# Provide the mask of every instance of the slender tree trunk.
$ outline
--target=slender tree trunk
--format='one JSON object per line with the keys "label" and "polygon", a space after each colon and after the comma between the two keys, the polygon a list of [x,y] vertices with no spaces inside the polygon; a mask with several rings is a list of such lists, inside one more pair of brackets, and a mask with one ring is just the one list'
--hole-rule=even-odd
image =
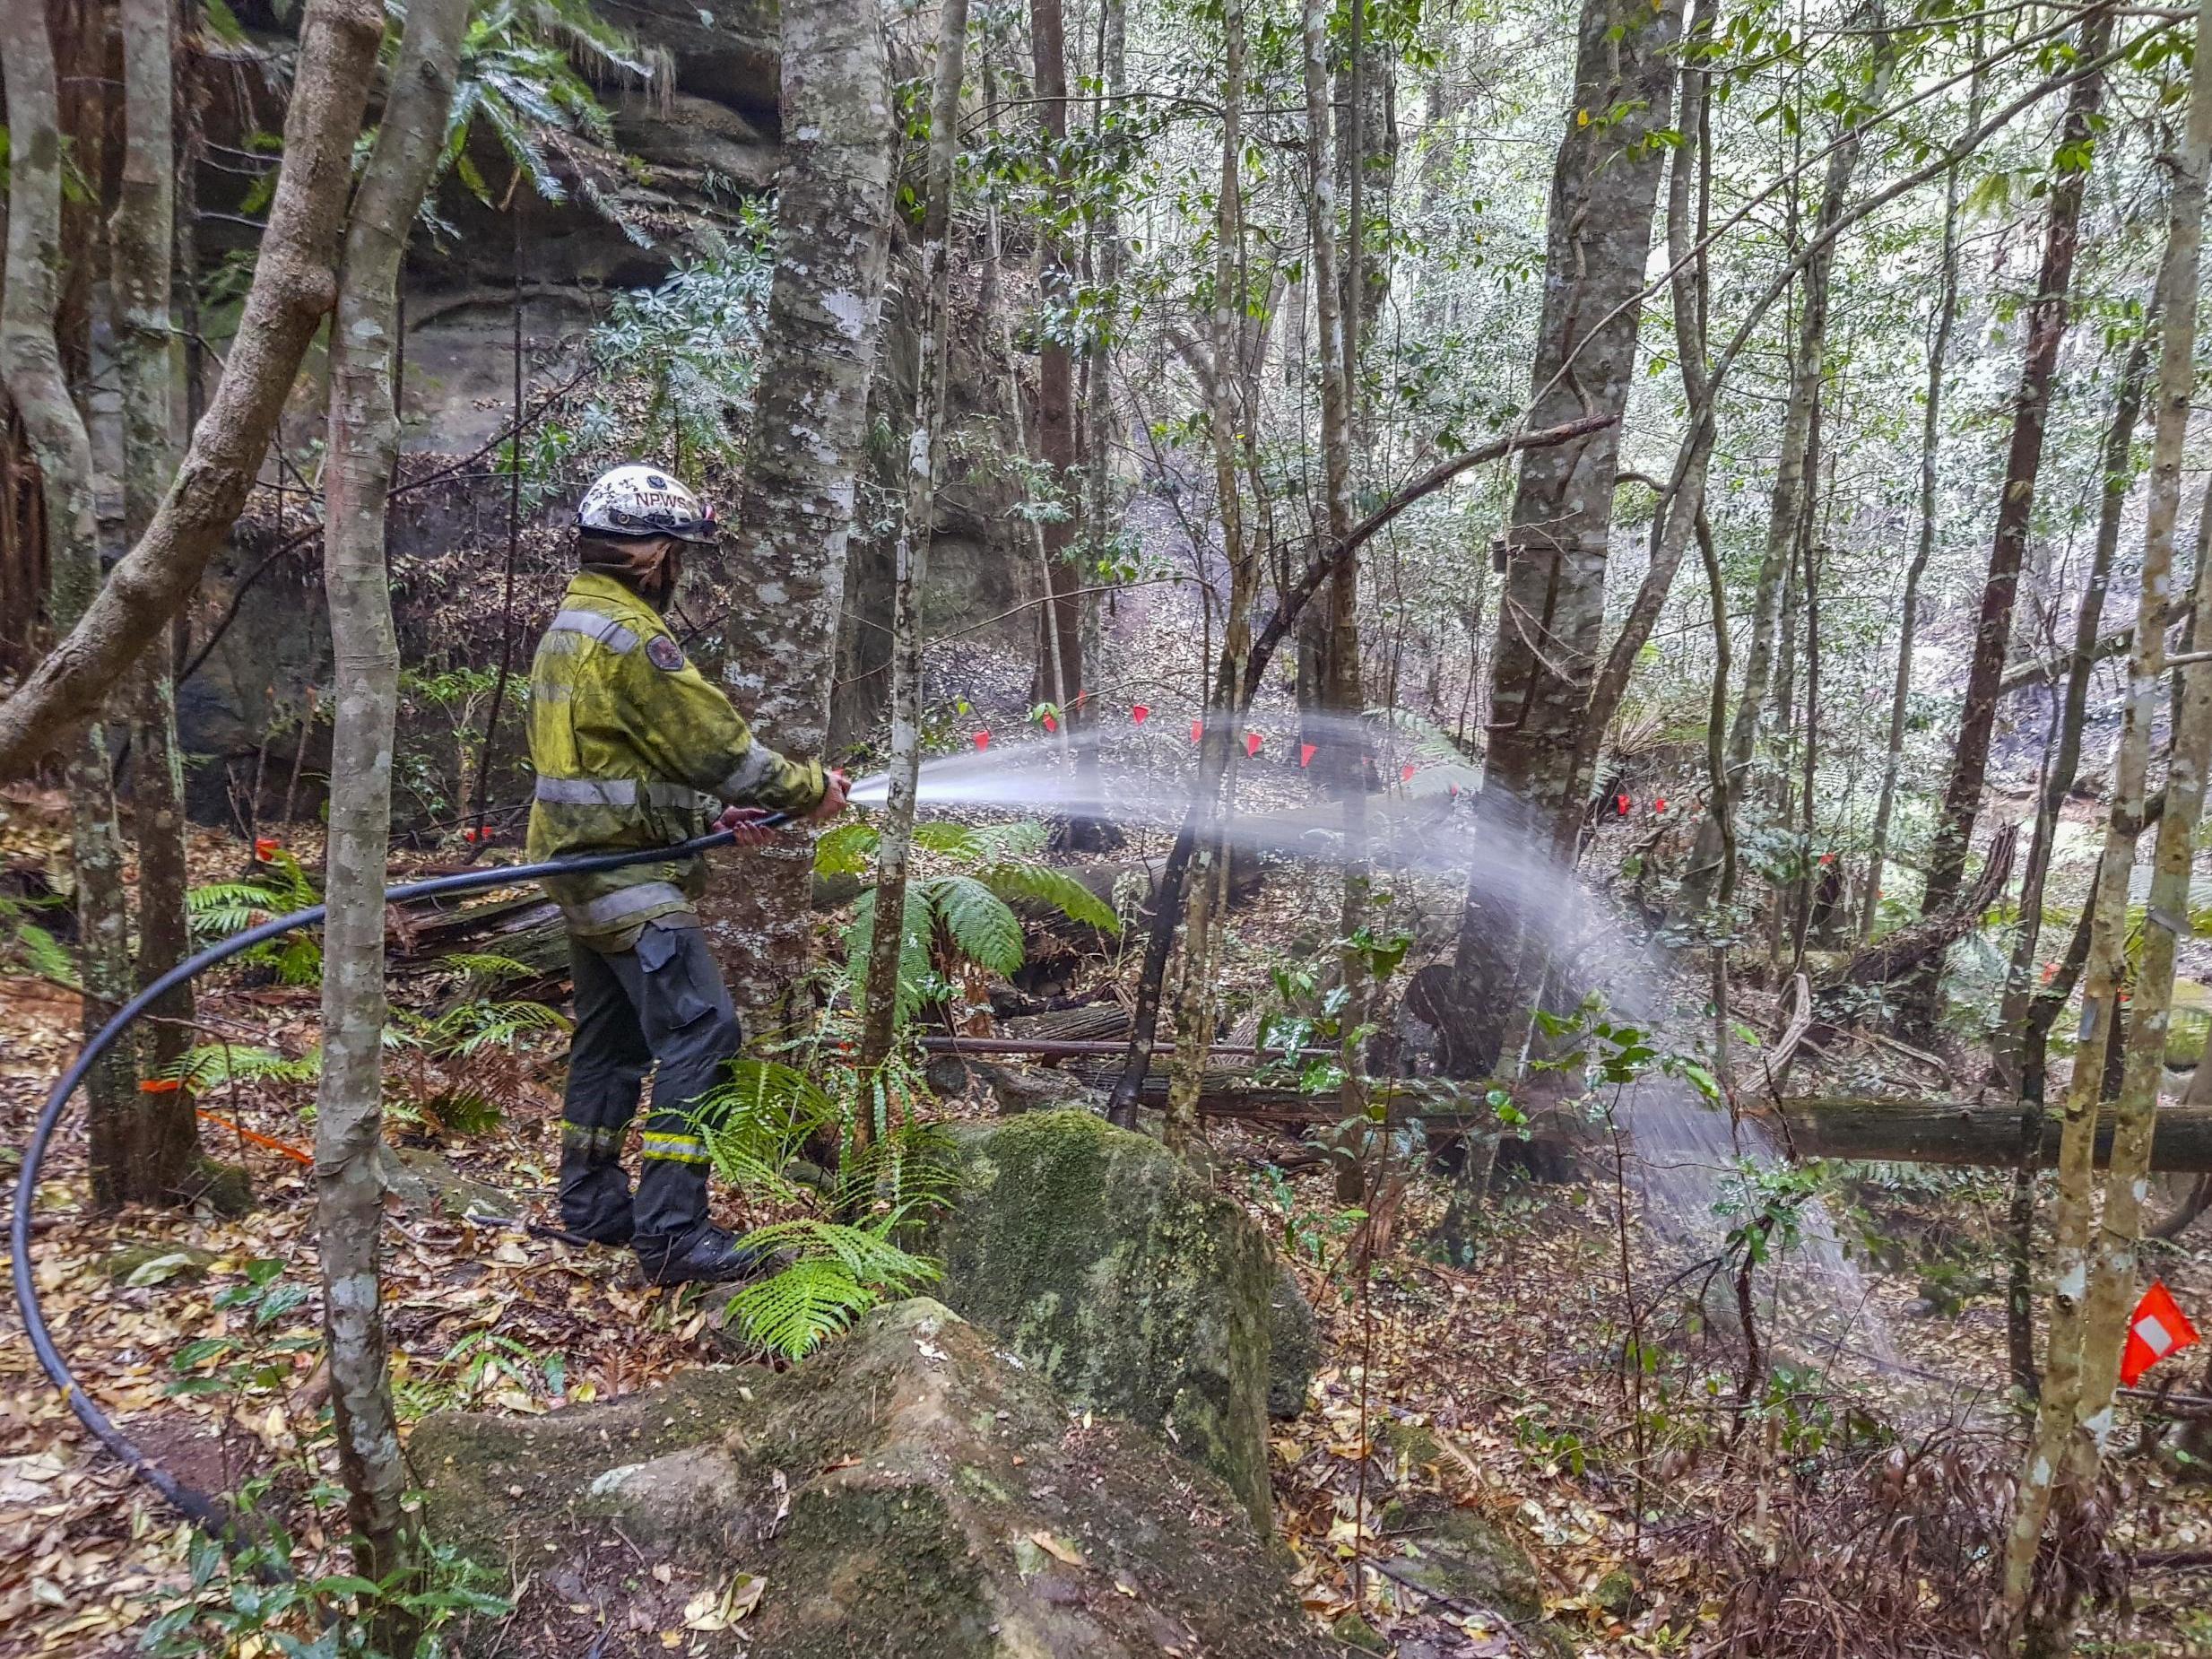
{"label": "slender tree trunk", "polygon": [[[121,0],[125,137],[119,197],[110,221],[112,290],[123,420],[123,490],[126,534],[134,542],[144,533],[167,490],[176,462],[178,360],[169,316],[177,167],[173,133],[175,7],[171,0]],[[143,988],[189,954],[182,768],[176,725],[173,639],[165,630],[148,647],[136,675],[131,721],[131,781],[138,865],[139,946],[135,982]],[[200,1160],[195,1113],[187,1093],[176,1090],[142,1095],[137,1104],[133,1196],[182,1195]],[[183,1056],[192,1044],[193,992],[184,985],[156,1003],[143,1052],[156,1073]]]}
{"label": "slender tree trunk", "polygon": [[[2173,585],[2174,532],[2189,421],[2208,152],[2212,152],[2212,53],[2199,53],[2193,66],[2186,135],[2176,161],[2167,244],[2158,282],[2159,368],[2138,614],[2105,850],[2096,890],[2080,1035],[2063,1123],[2054,1234],[2056,1274],[2048,1357],[2034,1438],[2019,1490],[2006,1563],[2005,1610],[2035,1652],[2058,1652],[2071,1610],[2054,1595],[2025,1626],[2047,1516],[2061,1493],[2060,1550],[2078,1524],[2102,1459],[2121,1331],[2133,1287],[2134,1260],[2170,1004],[2176,931],[2186,915],[2193,838],[2212,742],[2212,674],[2200,664],[2183,670],[2182,699],[2172,725],[2167,786],[2130,1025],[2129,1048],[2102,1218],[2093,1214],[2092,1146],[2101,1081],[2115,1024],[2134,847],[2145,817],[2148,748],[2164,665],[2164,610]],[[2199,632],[2212,595],[2212,566],[2200,559],[2193,599]],[[2199,39],[2212,39],[2212,0],[2200,6]]]}
{"label": "slender tree trunk", "polygon": [[[1038,357],[1037,430],[1038,452],[1068,512],[1042,526],[1055,636],[1041,630],[1039,693],[1063,699],[1058,724],[1071,735],[1085,713],[1073,706],[1085,684],[1081,649],[1081,577],[1070,551],[1076,545],[1080,489],[1072,404],[1072,352],[1068,343],[1076,307],[1075,278],[1065,233],[1048,222],[1039,231],[1039,295],[1045,326]],[[1068,133],[1068,96],[1063,0],[1029,0],[1033,84],[1040,140],[1050,151],[1052,170],[1045,206],[1048,215],[1057,216],[1067,195],[1065,148]],[[1059,692],[1050,692],[1054,676],[1043,656],[1055,651]]]}
{"label": "slender tree trunk", "polygon": [[[1929,354],[1921,437],[1920,524],[1914,552],[1906,570],[1898,620],[1896,657],[1881,778],[1871,833],[1867,881],[1857,930],[1860,943],[1870,942],[1884,878],[1908,712],[1921,582],[1934,549],[1937,524],[1942,389],[1956,316],[1959,286],[1957,232],[1960,169],[1955,165],[1947,171],[1938,297]],[[1982,79],[1977,71],[1969,91],[1969,126],[1979,118]]]}
{"label": "slender tree trunk", "polygon": [[[1824,374],[1829,283],[1835,239],[1861,146],[1854,138],[1837,146],[1828,160],[1812,248],[1801,274],[1801,309],[1791,359],[1791,383],[1773,489],[1765,552],[1756,586],[1742,692],[1730,725],[1727,754],[1731,802],[1739,804],[1746,794],[1759,731],[1767,719],[1774,665],[1790,636],[1783,622],[1783,602],[1804,518],[1810,509],[1811,480],[1807,464]],[[1705,909],[1714,888],[1720,862],[1721,828],[1709,809],[1699,828],[1676,900],[1677,914],[1687,917]],[[1888,77],[1886,59],[1876,78],[1876,103]]]}
{"label": "slender tree trunk", "polygon": [[[777,192],[776,263],[768,308],[756,410],[736,529],[724,671],[733,698],[771,744],[788,752],[820,752],[827,740],[836,633],[856,479],[865,461],[868,387],[875,360],[888,248],[893,122],[880,13],[874,0],[792,0],[782,8],[782,113],[788,153]],[[712,897],[719,948],[741,1008],[768,1011],[811,960],[811,847],[799,838],[745,853],[742,878]]]}
{"label": "slender tree trunk", "polygon": [[2013,1382],[2027,1395],[2038,1388],[2033,1345],[2032,1278],[2036,1186],[2044,1124],[2043,1053],[2050,1021],[2037,1021],[2034,967],[2048,873],[2061,807],[2076,778],[2105,596],[2135,473],[2130,459],[2141,404],[2156,315],[2155,304],[2122,368],[2104,455],[2104,488],[2091,565],[2077,616],[2073,649],[2022,878],[2019,927],[2008,965],[2004,1000],[1992,1045],[1991,1071],[1995,1081],[2020,1101],[2022,1151],[2014,1167],[2008,1212],[2008,1350]]}
{"label": "slender tree trunk", "polygon": [[[0,368],[40,473],[47,536],[49,613],[56,629],[70,629],[91,604],[100,580],[91,445],[64,370],[56,329],[65,264],[61,242],[63,152],[55,50],[43,5],[15,5],[0,21],[0,55],[12,138],[4,284],[0,290]],[[78,965],[85,1034],[98,1030],[128,995],[130,964],[111,770],[104,728],[95,721],[69,747],[65,779],[71,811]],[[89,1080],[91,1177],[95,1202],[105,1208],[137,1195],[135,1090],[126,1050],[101,1062]]]}
{"label": "slender tree trunk", "polygon": [[[2069,321],[2069,296],[2095,131],[2104,98],[2104,76],[2095,73],[2077,83],[2069,93],[2054,170],[2042,264],[2027,317],[2025,357],[1965,700],[1947,786],[1927,862],[1922,915],[1933,915],[1947,907],[1959,890],[1983,789],[2001,676],[2008,652],[2017,580],[2033,525],[2034,498],[2058,359]],[[2101,57],[2112,39],[2112,13],[2102,7],[2084,18],[2078,54],[2085,63]],[[1930,971],[1922,980],[1921,1006],[1931,1013],[1938,974]]]}
{"label": "slender tree trunk", "polygon": [[351,179],[352,155],[382,35],[383,13],[376,0],[308,0],[286,112],[282,167],[255,264],[255,274],[220,387],[152,522],[62,640],[0,706],[0,780],[22,777],[48,750],[61,747],[82,726],[191,595],[207,562],[242,508],[302,358],[334,300],[334,258]]}
{"label": "slender tree trunk", "polygon": [[1217,208],[1213,300],[1210,318],[1212,372],[1209,381],[1209,428],[1224,558],[1231,580],[1218,667],[1202,736],[1195,812],[1202,818],[1190,880],[1194,882],[1185,918],[1183,970],[1175,1008],[1175,1053],[1171,1073],[1164,1138],[1178,1152],[1202,1138],[1197,1104],[1213,1029],[1212,936],[1216,910],[1226,895],[1229,853],[1219,827],[1233,792],[1243,705],[1242,668],[1250,647],[1250,613],[1262,565],[1255,550],[1246,545],[1238,480],[1241,434],[1253,395],[1253,369],[1241,348],[1245,305],[1241,170],[1244,144],[1242,101],[1245,72],[1243,0],[1225,0],[1223,13],[1222,141]]}
{"label": "slender tree trunk", "polygon": [[[1574,106],[1558,149],[1550,195],[1544,300],[1533,370],[1530,424],[1548,425],[1580,416],[1619,415],[1632,377],[1662,148],[1646,138],[1670,125],[1681,0],[1665,0],[1656,8],[1619,0],[1585,0],[1580,16]],[[1579,443],[1524,453],[1506,534],[1508,559],[1493,656],[1488,759],[1479,810],[1504,832],[1523,834],[1532,847],[1570,857],[1581,813],[1574,790],[1576,754],[1596,672],[1619,441],[1618,418]],[[1485,1070],[1516,1052],[1542,973],[1520,945],[1524,918],[1505,915],[1470,887],[1454,960],[1467,1028],[1450,1043],[1457,1064]],[[1618,119],[1592,117],[1618,109]]]}
{"label": "slender tree trunk", "polygon": [[[2109,859],[2101,874],[2080,1047],[2062,1135],[2057,1285],[2046,1377],[2007,1558],[2006,1609],[2024,1627],[2030,1653],[2064,1652],[2074,1610],[2071,1593],[2048,1593],[2032,1611],[2029,1601],[2047,1513],[2060,1502],[2057,1548],[2065,1554],[2085,1524],[2112,1423],[2112,1404],[2128,1316],[2138,1289],[2136,1263],[2164,1064],[2178,934],[2186,930],[2196,831],[2212,759],[2212,665],[2196,662],[2183,668],[2169,745],[2167,777],[2128,1029],[2126,1063],[2101,1214],[2092,1220],[2087,1127],[2095,1118],[2102,1055],[2110,1039],[2132,860]],[[2149,726],[2165,664],[2162,609],[2172,589],[2175,534],[2189,428],[2208,164],[2212,159],[2212,53],[2199,51],[2193,63],[2186,131],[2176,155],[2166,248],[2158,279],[2159,363],[2137,634],[2122,741],[2126,770],[2116,765],[2112,836],[2140,824]],[[2212,565],[2200,552],[2193,586],[2191,633],[2212,622]],[[2212,39],[2212,0],[2199,6],[2199,39]]]}
{"label": "slender tree trunk", "polygon": [[[1705,321],[1706,265],[1691,213],[1692,185],[1708,170],[1708,80],[1698,53],[1710,40],[1717,9],[1715,0],[1696,0],[1686,31],[1679,90],[1682,138],[1670,162],[1666,226],[1674,328],[1688,427],[1678,464],[1681,482],[1663,492],[1654,514],[1645,575],[1594,683],[1578,743],[1570,800],[1587,800],[1594,785],[1599,756],[1642,651],[1661,613],[1703,509],[1709,459],[1718,428],[1708,416],[1711,400]],[[1696,219],[1705,212],[1701,198]]]}
{"label": "slender tree trunk", "polygon": [[[323,1008],[324,1051],[316,1127],[317,1227],[334,1423],[360,1576],[378,1583],[412,1571],[414,1550],[402,1498],[406,1484],[391,1394],[380,1288],[382,1046],[386,1011],[384,975],[384,906],[399,661],[385,561],[386,500],[399,435],[391,391],[399,263],[443,140],[468,0],[412,0],[378,134],[354,202],[331,340],[329,425],[325,481],[325,573],[334,646],[334,715],[326,865]],[[392,1611],[380,1646],[400,1654],[412,1647],[412,1622]]]}
{"label": "slender tree trunk", "polygon": [[[924,575],[933,529],[934,491],[943,410],[950,315],[950,226],[967,29],[967,0],[942,0],[931,100],[921,256],[924,299],[915,397],[902,516],[895,549],[889,776],[878,856],[873,917],[857,1064],[863,1079],[874,1077],[891,1051],[921,747],[922,659],[916,593]],[[854,1135],[864,1146],[875,1127],[865,1109],[854,1120]]]}

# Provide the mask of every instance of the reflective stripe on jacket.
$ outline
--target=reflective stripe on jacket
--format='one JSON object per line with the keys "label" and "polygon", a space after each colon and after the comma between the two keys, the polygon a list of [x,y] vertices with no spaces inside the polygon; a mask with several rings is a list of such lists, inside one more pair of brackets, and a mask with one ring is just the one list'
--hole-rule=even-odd
{"label": "reflective stripe on jacket", "polygon": [[[620,583],[603,574],[583,572],[574,577],[533,661],[529,717],[530,749],[537,777],[525,854],[531,861],[666,845],[705,834],[724,803],[804,812],[820,802],[826,786],[819,762],[794,763],[754,740],[746,721],[685,656],[657,612]],[[691,911],[705,885],[704,864],[695,857],[643,864],[609,872],[549,879],[544,885],[579,939],[603,951],[625,949],[648,920]]]}

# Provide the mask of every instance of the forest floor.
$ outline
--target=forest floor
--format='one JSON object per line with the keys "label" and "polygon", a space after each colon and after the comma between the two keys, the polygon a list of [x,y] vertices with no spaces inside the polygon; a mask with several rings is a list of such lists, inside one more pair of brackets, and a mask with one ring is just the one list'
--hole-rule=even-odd
{"label": "forest floor", "polygon": [[[1799,1654],[1952,1653],[1986,1601],[1988,1551],[2002,1518],[2017,1430],[2004,1395],[2000,1178],[1895,1166],[1831,1169],[1804,1200],[1800,1234],[1747,1282],[1762,1359],[1752,1368],[1724,1252],[1731,1220],[1659,1172],[1727,1160],[1629,1135],[1620,1168],[1600,1157],[1563,1182],[1504,1172],[1455,1257],[1430,1242],[1451,1187],[1426,1168],[1388,1183],[1363,1251],[1359,1213],[1334,1201],[1324,1160],[1275,1131],[1215,1125],[1213,1177],[1279,1240],[1317,1307],[1325,1353],[1303,1415],[1271,1427],[1277,1530],[1295,1558],[1297,1590],[1317,1621],[1410,1659],[1554,1652]],[[79,1140],[62,1137],[32,1225],[46,1314],[87,1389],[164,1467],[212,1491],[264,1474],[292,1502],[301,1559],[337,1571],[324,1516],[308,1498],[324,1385],[304,1337],[317,1327],[303,1115],[312,1080],[275,1074],[206,1098],[210,1149],[251,1170],[257,1206],[245,1217],[91,1211]],[[533,1413],[635,1391],[681,1367],[731,1362],[693,1296],[644,1288],[627,1259],[395,1203],[387,1239],[387,1303],[403,1412],[464,1407]],[[12,1301],[0,1319],[0,1654],[117,1654],[189,1585],[188,1535],[171,1511],[93,1447],[36,1368]],[[523,1033],[491,1074],[497,1123],[441,1134],[434,1105],[392,1133],[547,1221],[558,1140],[559,1033]],[[1401,1517],[1427,1500],[1473,1513],[1527,1550],[1545,1622],[1516,1624],[1488,1603],[1421,1593],[1404,1583],[1420,1543]],[[2166,1431],[2132,1402],[2122,1407],[2112,1547],[2120,1555],[2212,1551],[2212,1486],[2184,1482]],[[12,1173],[39,1100],[77,1042],[77,999],[53,982],[17,973],[0,980],[0,1176]],[[1223,986],[1242,1024],[1266,1002],[1269,968],[1311,947],[1331,877],[1284,860],[1232,918]],[[2147,1655],[2212,1652],[2212,1572],[2154,1566],[2126,1574],[2127,1598],[2086,1620],[2082,1653]],[[314,1046],[317,993],[249,969],[212,981],[199,1015],[207,1029],[298,1059]],[[2212,1307],[2212,1223],[2158,1264],[2184,1305]],[[56,830],[35,800],[10,805],[10,860],[43,858]],[[190,1344],[226,1325],[256,1350],[225,1387]],[[247,856],[236,838],[205,835],[193,852],[199,880],[234,877]],[[450,1095],[448,1073],[412,1061],[396,1067],[399,1095],[421,1106]],[[274,1273],[261,1324],[215,1307],[226,1290]],[[427,1004],[451,987],[435,976],[403,982],[401,1000]],[[2201,1362],[2175,1361],[2172,1386],[2197,1389]],[[724,1208],[739,1226],[776,1219]]]}

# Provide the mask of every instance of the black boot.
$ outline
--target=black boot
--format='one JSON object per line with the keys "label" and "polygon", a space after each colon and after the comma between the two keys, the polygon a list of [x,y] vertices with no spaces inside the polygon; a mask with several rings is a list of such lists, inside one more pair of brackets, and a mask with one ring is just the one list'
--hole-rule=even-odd
{"label": "black boot", "polygon": [[709,1223],[672,1239],[640,1235],[634,1242],[645,1277],[651,1283],[665,1285],[687,1282],[720,1282],[747,1280],[759,1275],[769,1264],[766,1253],[742,1246],[732,1235]]}

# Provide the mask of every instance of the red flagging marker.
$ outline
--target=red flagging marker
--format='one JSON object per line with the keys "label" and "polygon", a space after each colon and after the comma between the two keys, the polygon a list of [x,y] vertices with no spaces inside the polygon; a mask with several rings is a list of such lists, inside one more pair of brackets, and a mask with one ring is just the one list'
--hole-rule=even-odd
{"label": "red flagging marker", "polygon": [[1256,757],[1262,744],[1262,735],[1256,732],[1248,732],[1245,740],[1245,746],[1248,757]]}
{"label": "red flagging marker", "polygon": [[973,736],[974,746],[978,751],[987,750],[990,740],[990,734],[987,730],[978,730]]}
{"label": "red flagging marker", "polygon": [[2199,1342],[2198,1332],[2160,1281],[2154,1281],[2132,1313],[2121,1362],[2122,1385],[2133,1387],[2154,1364]]}
{"label": "red flagging marker", "polygon": [[1301,743],[1300,751],[1299,765],[1302,769],[1307,768],[1318,747],[1311,743]]}
{"label": "red flagging marker", "polygon": [[1132,705],[1131,712],[1133,723],[1140,725],[1143,724],[1150,712],[1149,706],[1141,703]]}

